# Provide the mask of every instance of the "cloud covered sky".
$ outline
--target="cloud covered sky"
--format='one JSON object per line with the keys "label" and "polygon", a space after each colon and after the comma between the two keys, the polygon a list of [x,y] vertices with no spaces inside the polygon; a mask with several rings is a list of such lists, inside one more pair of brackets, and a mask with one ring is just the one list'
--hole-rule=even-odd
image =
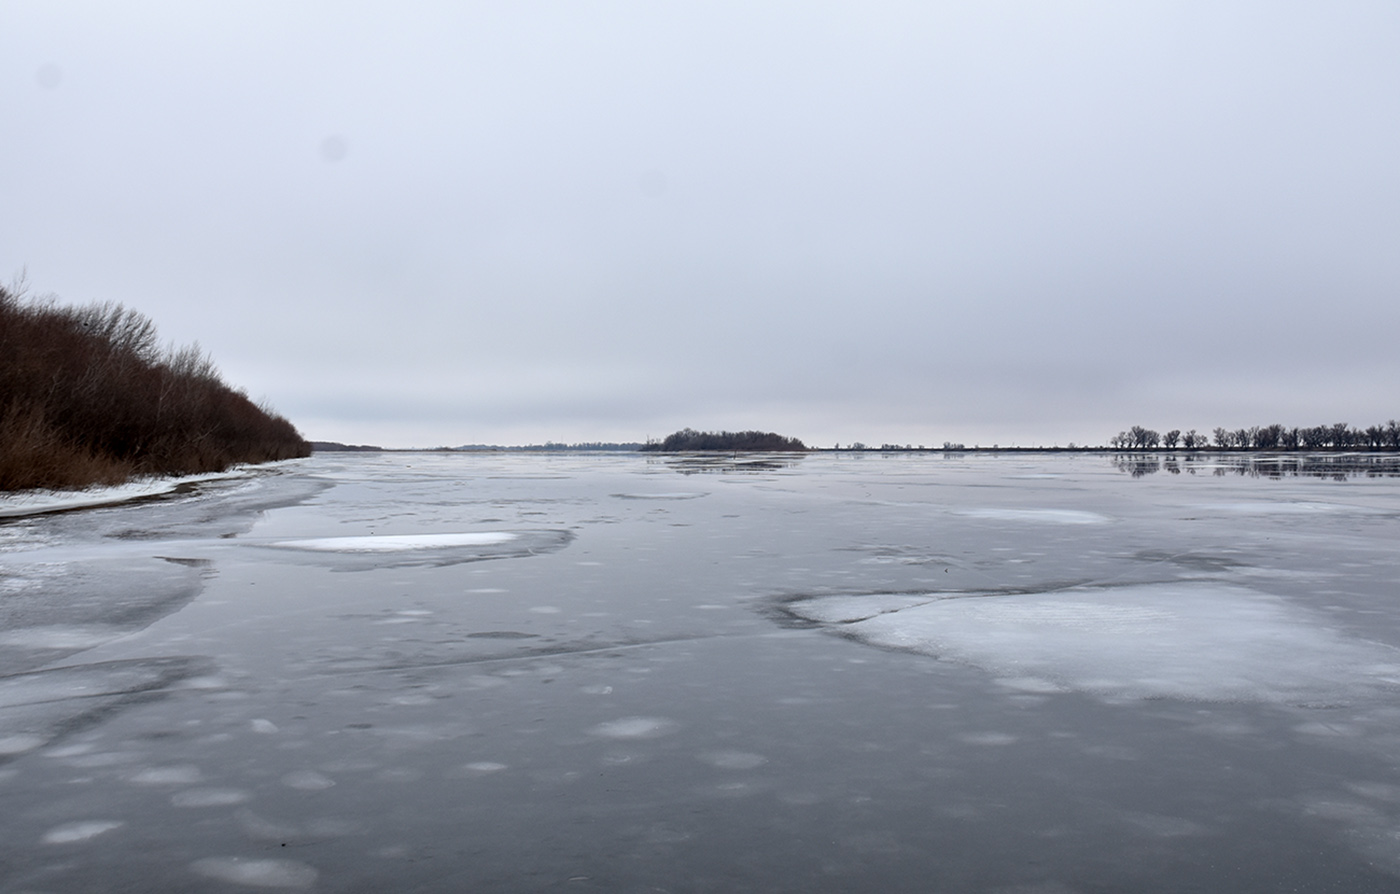
{"label": "cloud covered sky", "polygon": [[0,1],[0,279],[26,268],[33,287],[72,303],[116,300],[152,316],[165,338],[208,348],[227,379],[291,418],[308,437],[399,446],[641,439],[683,428],[769,428],[816,443],[1101,443],[1121,429],[1381,422],[1400,414],[1400,5],[1393,3],[764,3],[65,3]]}

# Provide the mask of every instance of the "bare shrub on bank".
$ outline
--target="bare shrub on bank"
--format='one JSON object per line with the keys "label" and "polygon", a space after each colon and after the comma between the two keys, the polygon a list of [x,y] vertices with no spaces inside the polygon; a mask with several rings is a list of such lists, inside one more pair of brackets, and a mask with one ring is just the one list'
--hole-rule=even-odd
{"label": "bare shrub on bank", "polygon": [[161,350],[153,322],[138,312],[110,302],[72,309],[48,300],[25,300],[17,289],[0,288],[0,491],[41,487],[68,488],[120,482],[133,475],[194,473],[223,470],[234,464],[270,461],[309,455],[309,446],[289,421],[250,400],[246,394],[223,383],[212,361],[196,346]]}

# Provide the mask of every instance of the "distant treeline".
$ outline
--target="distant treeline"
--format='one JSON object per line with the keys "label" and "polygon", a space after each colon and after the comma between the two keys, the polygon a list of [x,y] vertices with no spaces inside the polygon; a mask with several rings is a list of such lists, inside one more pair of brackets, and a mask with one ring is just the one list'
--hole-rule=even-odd
{"label": "distant treeline", "polygon": [[309,455],[310,448],[291,423],[222,382],[211,360],[197,347],[161,349],[154,324],[142,314],[110,302],[75,308],[23,298],[22,288],[0,288],[0,490],[79,487],[119,483],[134,475],[219,472],[234,464],[262,462]]}
{"label": "distant treeline", "polygon": [[479,444],[465,445],[446,449],[471,452],[505,451],[510,452],[580,452],[597,451],[630,452],[645,449],[640,442],[588,442],[566,443],[549,441],[543,444],[508,446]]}
{"label": "distant treeline", "polygon": [[1209,435],[1199,434],[1194,429],[1184,433],[1173,429],[1163,434],[1137,425],[1110,438],[1110,446],[1119,449],[1154,449],[1159,446],[1174,450],[1179,445],[1185,449],[1202,449],[1206,448],[1251,450],[1400,449],[1400,422],[1391,420],[1383,425],[1374,425],[1363,429],[1350,427],[1347,423],[1298,428],[1277,424],[1230,430],[1218,427]]}
{"label": "distant treeline", "polygon": [[383,452],[384,448],[373,445],[350,445],[337,442],[321,441],[309,441],[309,446],[312,452]]}
{"label": "distant treeline", "polygon": [[803,442],[795,438],[785,437],[772,432],[747,431],[741,432],[700,432],[687,428],[670,435],[660,441],[649,441],[640,447],[642,451],[665,452],[706,451],[803,451],[807,450]]}

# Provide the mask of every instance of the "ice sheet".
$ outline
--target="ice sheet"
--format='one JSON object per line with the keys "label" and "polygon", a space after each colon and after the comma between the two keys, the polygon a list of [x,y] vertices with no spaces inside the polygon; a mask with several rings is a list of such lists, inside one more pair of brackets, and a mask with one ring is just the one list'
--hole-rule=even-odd
{"label": "ice sheet", "polygon": [[1264,592],[1216,583],[1181,582],[1135,586],[1073,589],[1047,593],[963,595],[951,598],[880,594],[864,597],[825,597],[792,603],[790,610],[802,617],[839,626],[841,632],[874,645],[914,651],[979,667],[1026,690],[1025,681],[1044,681],[1049,687],[1084,691],[1115,699],[1176,698],[1197,700],[1302,703],[1344,699],[1362,689],[1400,690],[1400,650],[1337,633],[1311,612]]}

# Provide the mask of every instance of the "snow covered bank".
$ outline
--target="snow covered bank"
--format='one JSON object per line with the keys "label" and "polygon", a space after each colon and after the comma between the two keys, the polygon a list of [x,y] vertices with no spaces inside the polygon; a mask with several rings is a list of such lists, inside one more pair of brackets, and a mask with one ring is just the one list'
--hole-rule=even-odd
{"label": "snow covered bank", "polygon": [[244,477],[252,474],[249,470],[240,468],[223,472],[171,477],[150,477],[115,486],[90,488],[78,491],[34,490],[0,494],[0,518],[25,516],[121,503],[172,492],[184,485],[209,480]]}

